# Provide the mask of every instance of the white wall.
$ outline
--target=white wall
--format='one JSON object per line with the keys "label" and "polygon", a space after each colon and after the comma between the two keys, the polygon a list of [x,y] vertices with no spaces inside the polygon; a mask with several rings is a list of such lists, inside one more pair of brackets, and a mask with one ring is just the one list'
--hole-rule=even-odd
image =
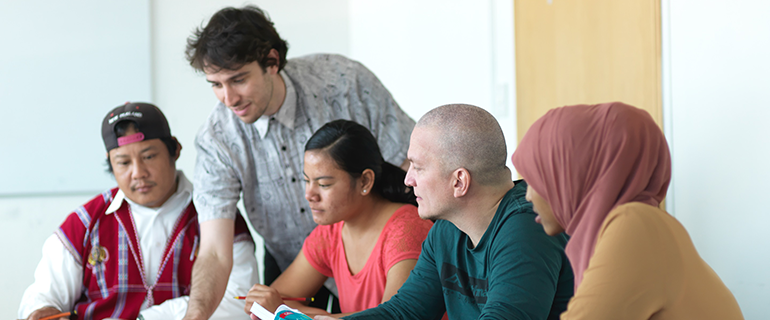
{"label": "white wall", "polygon": [[766,236],[770,218],[766,197],[770,194],[768,160],[770,156],[770,70],[770,2],[762,0],[726,1],[663,1],[664,117],[673,157],[673,181],[668,199],[668,210],[685,225],[702,257],[710,264],[736,296],[747,319],[770,319],[770,281],[770,239]]}
{"label": "white wall", "polygon": [[[3,124],[0,128],[3,155],[0,159],[0,196],[54,193],[91,192],[104,189],[111,185],[111,179],[101,170],[92,170],[97,167],[105,169],[103,157],[105,151],[100,136],[100,127],[81,125],[101,122],[104,116],[103,111],[121,104],[128,99],[145,101],[150,99],[150,81],[149,0],[72,0],[68,1],[4,1],[0,3],[0,28],[3,32],[3,46],[0,54],[0,96]],[[51,165],[39,165],[37,161],[50,161]],[[12,150],[24,150],[23,156],[15,154]]]}
{"label": "white wall", "polygon": [[[500,123],[508,142],[508,158],[512,155],[516,143],[515,80],[513,41],[513,3],[509,1],[427,0],[418,1],[404,0],[385,1],[350,1],[350,56],[368,66],[389,89],[401,107],[416,120],[429,110],[441,105],[451,103],[468,103],[484,108],[494,115]],[[514,168],[507,159],[508,167]]]}

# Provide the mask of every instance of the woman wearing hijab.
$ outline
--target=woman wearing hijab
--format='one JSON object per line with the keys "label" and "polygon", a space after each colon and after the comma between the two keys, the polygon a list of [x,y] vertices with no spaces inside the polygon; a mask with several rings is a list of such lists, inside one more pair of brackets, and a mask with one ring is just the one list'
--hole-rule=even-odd
{"label": "woman wearing hijab", "polygon": [[618,102],[605,104],[568,106],[551,110],[531,126],[512,157],[515,168],[528,183],[527,199],[531,202],[547,234],[554,235],[564,232],[571,236],[565,250],[573,266],[576,292],[561,320],[583,319],[744,319],[733,295],[716,274],[700,257],[684,227],[673,217],[658,207],[666,193],[671,177],[671,162],[668,147],[662,132],[646,111]]}

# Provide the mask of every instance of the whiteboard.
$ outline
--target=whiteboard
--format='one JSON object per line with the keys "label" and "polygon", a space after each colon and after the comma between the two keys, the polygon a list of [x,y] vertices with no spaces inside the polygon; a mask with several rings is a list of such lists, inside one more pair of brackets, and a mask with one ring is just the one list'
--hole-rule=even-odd
{"label": "whiteboard", "polygon": [[111,175],[106,172],[106,153],[101,138],[101,120],[109,110],[126,101],[151,101],[151,67],[149,1],[123,0],[108,1],[86,0],[65,1],[3,1],[0,5],[0,30],[4,30],[0,55],[0,120],[0,196],[55,194],[101,191],[116,184]]}

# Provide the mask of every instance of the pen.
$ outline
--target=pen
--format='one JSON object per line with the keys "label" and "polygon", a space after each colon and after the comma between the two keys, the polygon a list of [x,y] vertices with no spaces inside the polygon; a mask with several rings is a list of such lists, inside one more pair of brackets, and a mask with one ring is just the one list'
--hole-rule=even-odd
{"label": "pen", "polygon": [[[312,302],[314,301],[314,297],[281,297],[282,300],[287,301],[295,301],[308,302]],[[246,296],[236,296],[235,299],[242,300],[246,299]]]}
{"label": "pen", "polygon": [[71,315],[71,312],[66,312],[58,314],[57,314],[41,318],[38,320],[45,320],[56,319],[62,317],[66,317]]}

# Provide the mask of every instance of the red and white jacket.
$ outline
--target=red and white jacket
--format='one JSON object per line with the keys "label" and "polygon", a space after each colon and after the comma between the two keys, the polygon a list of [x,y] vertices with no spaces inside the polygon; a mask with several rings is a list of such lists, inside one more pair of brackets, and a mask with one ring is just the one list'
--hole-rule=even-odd
{"label": "red and white jacket", "polygon": [[[184,315],[191,282],[193,264],[196,258],[199,240],[199,230],[196,211],[191,201],[191,185],[180,171],[178,191],[158,209],[142,207],[125,199],[118,188],[106,191],[71,213],[55,233],[59,247],[45,243],[43,260],[36,271],[36,281],[25,293],[18,316],[25,318],[33,311],[44,306],[54,306],[63,311],[75,310],[79,319],[97,319],[108,318],[135,319],[141,311],[144,318],[180,318]],[[244,219],[238,214],[235,224],[234,265],[226,295],[214,316],[248,319],[241,301],[232,301],[234,295],[244,295],[258,279],[253,243]],[[47,250],[66,250],[60,255],[62,274],[50,268],[58,263],[46,259],[58,260],[56,253],[47,258]],[[73,283],[61,283],[57,278],[72,278],[67,269],[79,269]],[[66,268],[68,260],[76,266]]]}

